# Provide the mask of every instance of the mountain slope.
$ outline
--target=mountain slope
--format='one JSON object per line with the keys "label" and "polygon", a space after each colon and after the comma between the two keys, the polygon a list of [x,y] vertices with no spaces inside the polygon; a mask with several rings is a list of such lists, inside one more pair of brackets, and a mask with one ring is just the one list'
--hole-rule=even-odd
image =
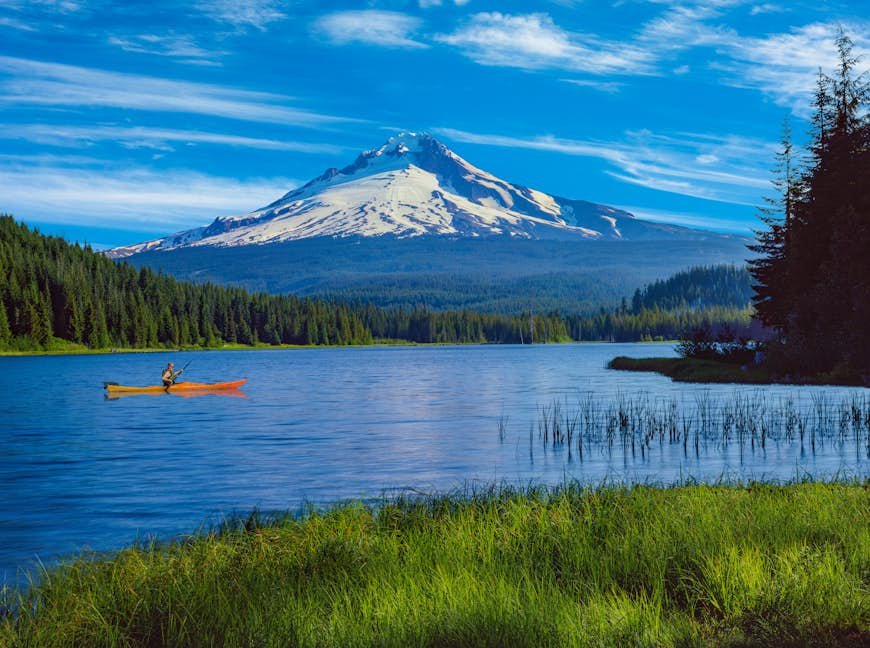
{"label": "mountain slope", "polygon": [[467,309],[511,314],[532,307],[537,311],[585,312],[630,298],[635,289],[694,265],[742,264],[747,256],[746,238],[726,237],[691,240],[642,241],[534,240],[503,237],[453,238],[438,236],[421,236],[412,238],[378,237],[313,238],[259,246],[219,247],[198,246],[137,254],[128,259],[135,265],[158,268],[180,279],[242,286],[253,291],[327,297],[333,296],[352,301],[359,299],[382,306],[404,306],[410,308],[424,304],[433,309]]}
{"label": "mountain slope", "polygon": [[201,246],[229,247],[275,243],[318,237],[392,237],[404,238],[428,235],[473,238],[499,236],[520,239],[627,240],[690,239],[715,235],[681,227],[638,220],[625,211],[589,202],[555,197],[527,187],[506,182],[470,164],[428,134],[403,133],[391,138],[380,148],[362,153],[353,164],[340,169],[333,168],[269,205],[245,215],[218,218],[209,225],[148,242],[110,250],[108,256],[118,258],[153,250],[165,250]]}

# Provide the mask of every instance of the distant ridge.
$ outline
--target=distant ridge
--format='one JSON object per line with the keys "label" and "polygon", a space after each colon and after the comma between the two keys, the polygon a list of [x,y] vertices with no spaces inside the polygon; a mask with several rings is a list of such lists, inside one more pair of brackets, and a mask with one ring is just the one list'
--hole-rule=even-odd
{"label": "distant ridge", "polygon": [[423,236],[470,237],[501,237],[523,239],[606,240],[692,240],[725,235],[641,220],[627,212],[591,202],[561,198],[502,180],[472,165],[426,133],[403,132],[389,139],[379,148],[363,152],[348,167],[327,169],[323,174],[264,207],[244,215],[217,218],[210,225],[180,232],[163,238],[106,251],[108,257],[121,258],[145,252],[205,246],[232,247],[268,244],[318,237],[388,237],[405,238]]}

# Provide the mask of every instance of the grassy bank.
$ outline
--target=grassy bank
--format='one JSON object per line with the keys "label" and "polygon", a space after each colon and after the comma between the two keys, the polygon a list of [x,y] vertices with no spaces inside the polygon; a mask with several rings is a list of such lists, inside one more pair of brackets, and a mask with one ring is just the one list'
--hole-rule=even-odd
{"label": "grassy bank", "polygon": [[291,344],[273,345],[263,344],[249,345],[234,343],[229,343],[210,346],[196,346],[186,345],[178,347],[119,347],[91,348],[85,345],[56,339],[53,343],[46,348],[34,349],[10,349],[0,350],[0,357],[7,356],[39,356],[62,355],[96,355],[113,354],[174,352],[185,351],[234,350],[279,349],[317,348]]}
{"label": "grassy bank", "polygon": [[404,341],[396,341],[382,342],[376,339],[373,344],[361,345],[315,345],[269,344],[261,343],[250,345],[235,343],[224,343],[212,346],[192,346],[188,345],[177,347],[130,347],[90,348],[84,345],[66,342],[58,343],[46,349],[14,350],[0,350],[0,356],[38,356],[61,355],[94,355],[140,353],[173,353],[183,351],[269,350],[284,349],[344,348],[352,346],[415,345],[415,343]]}
{"label": "grassy bank", "polygon": [[766,370],[756,367],[748,367],[745,371],[739,365],[711,360],[688,358],[633,358],[618,356],[609,362],[607,367],[611,369],[630,371],[656,372],[681,382],[771,384],[771,376]]}
{"label": "grassy bank", "polygon": [[870,640],[870,496],[867,484],[846,484],[652,487],[585,489],[571,485],[557,491],[500,489],[463,496],[397,501],[377,509],[348,504],[304,519],[250,520],[172,545],[131,548],[107,559],[75,561],[49,573],[42,584],[18,601],[8,592],[6,606],[19,610],[0,621],[0,646],[479,646],[866,646]]}
{"label": "grassy bank", "polygon": [[850,386],[870,386],[863,378],[836,371],[814,375],[778,375],[769,371],[765,366],[744,365],[707,359],[689,358],[633,358],[618,356],[609,362],[607,367],[611,369],[630,371],[650,371],[659,373],[680,382],[768,384],[776,383],[783,384],[835,385]]}
{"label": "grassy bank", "polygon": [[[425,346],[429,347],[448,346],[464,346],[497,345],[501,343],[476,341],[462,342],[417,342],[408,340],[389,338],[375,338],[371,344],[314,345],[272,344],[261,343],[250,345],[235,343],[224,343],[213,346],[195,346],[187,345],[179,347],[128,347],[90,348],[85,345],[59,340],[48,348],[38,349],[10,349],[0,350],[0,357],[67,355],[92,355],[130,353],[143,353],[191,351],[239,350],[310,349],[393,346]],[[538,344],[598,344],[601,342],[575,342],[569,339]]]}

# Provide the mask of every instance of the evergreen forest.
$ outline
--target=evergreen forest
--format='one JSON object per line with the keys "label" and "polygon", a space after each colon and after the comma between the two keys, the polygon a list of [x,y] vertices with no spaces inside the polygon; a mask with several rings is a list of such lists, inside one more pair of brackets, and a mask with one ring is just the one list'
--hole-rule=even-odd
{"label": "evergreen forest", "polygon": [[[726,326],[739,331],[749,325],[751,315],[739,269],[731,267],[694,268],[636,293],[630,308],[624,299],[621,307],[579,314],[525,312],[509,315],[461,310],[436,311],[426,306],[386,309],[359,301],[343,301],[249,292],[241,288],[180,281],[144,266],[138,269],[127,263],[117,263],[87,247],[46,236],[7,216],[0,216],[0,349],[8,351],[145,348],[217,348],[226,344],[261,345],[326,345],[369,344],[376,340],[426,343],[539,343],[570,341],[630,341],[679,338],[684,331],[705,326]],[[691,282],[712,289],[693,288]]]}
{"label": "evergreen forest", "polygon": [[0,348],[15,350],[48,350],[63,342],[82,345],[92,349],[121,348],[143,348],[214,347],[224,343],[255,344],[371,344],[371,336],[357,315],[343,304],[294,297],[251,293],[239,288],[181,282],[144,267],[138,270],[127,263],[116,263],[86,246],[69,243],[59,237],[47,237],[18,223],[9,215],[0,217]]}
{"label": "evergreen forest", "polygon": [[141,253],[125,258],[130,264],[158,269],[180,280],[240,286],[248,290],[372,304],[382,308],[412,310],[422,306],[435,311],[470,311],[512,315],[532,309],[537,313],[584,313],[618,306],[623,296],[630,299],[635,290],[696,265],[745,264],[750,237],[699,234],[684,240],[597,241],[583,240],[528,240],[497,236],[472,238],[437,236],[406,237],[315,237],[279,243],[230,247],[198,246]]}

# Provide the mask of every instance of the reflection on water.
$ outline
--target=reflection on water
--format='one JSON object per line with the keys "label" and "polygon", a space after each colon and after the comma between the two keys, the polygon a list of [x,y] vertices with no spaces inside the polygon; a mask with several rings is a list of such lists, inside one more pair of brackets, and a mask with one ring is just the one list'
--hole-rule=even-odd
{"label": "reflection on water", "polygon": [[159,397],[167,397],[194,398],[208,396],[238,398],[247,398],[248,396],[245,392],[239,389],[224,389],[220,390],[200,389],[197,390],[191,389],[180,391],[165,391],[163,390],[155,392],[109,392],[104,395],[104,400],[116,400],[128,397],[140,397],[144,396]]}
{"label": "reflection on water", "polygon": [[[497,481],[558,483],[566,479],[669,483],[680,480],[769,479],[868,475],[867,426],[855,427],[850,416],[852,402],[866,413],[867,389],[799,386],[711,386],[674,383],[658,375],[605,370],[605,363],[615,356],[672,355],[671,345],[586,345],[406,347],[134,354],[66,357],[0,358],[0,420],[4,428],[0,456],[0,568],[11,582],[17,566],[33,567],[35,555],[46,561],[87,548],[111,549],[140,538],[190,532],[236,511],[297,509],[305,503],[378,496],[400,490],[441,491]],[[154,384],[168,360],[191,362],[185,375],[198,382],[217,382],[228,376],[248,376],[244,393],[160,393],[105,401],[101,381],[122,377],[125,384]]]}

